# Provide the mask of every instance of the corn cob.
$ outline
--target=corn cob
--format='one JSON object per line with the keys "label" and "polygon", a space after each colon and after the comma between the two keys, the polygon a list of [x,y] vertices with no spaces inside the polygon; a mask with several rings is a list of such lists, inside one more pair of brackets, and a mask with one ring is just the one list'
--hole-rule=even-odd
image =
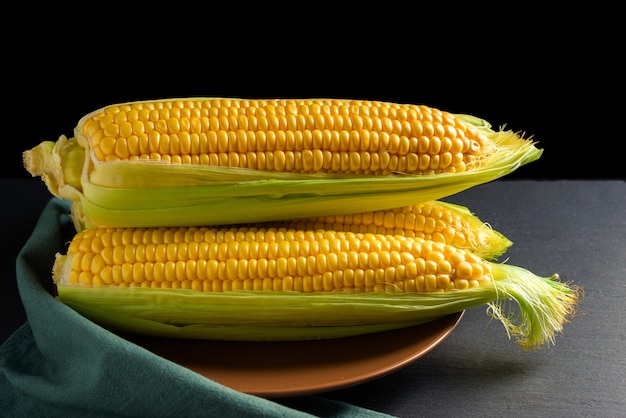
{"label": "corn cob", "polygon": [[267,221],[288,218],[348,214],[366,203],[368,210],[382,210],[445,197],[476,185],[496,179],[539,157],[542,153],[532,142],[510,131],[494,131],[486,121],[466,115],[456,115],[425,106],[361,100],[258,100],[187,98],[136,102],[109,106],[86,115],[79,121],[72,138],[60,137],[57,142],[45,141],[23,154],[25,167],[34,176],[41,176],[53,195],[76,202],[75,212],[82,224],[106,226],[168,226],[209,225]]}
{"label": "corn cob", "polygon": [[[365,233],[275,228],[219,227],[182,227],[178,228],[90,228],[77,233],[70,244],[66,254],[57,254],[53,274],[60,300],[96,322],[126,331],[176,337],[242,340],[287,340],[341,337],[413,325],[484,304],[489,304],[491,314],[501,320],[524,348],[534,348],[550,343],[573,312],[578,297],[576,289],[558,281],[558,276],[541,278],[519,267],[490,262],[455,246],[416,238]],[[519,324],[503,313],[503,299],[513,299],[520,307]]]}
{"label": "corn cob", "polygon": [[304,230],[329,230],[387,235],[400,235],[413,238],[419,238],[448,244],[465,249],[485,259],[495,259],[506,251],[513,244],[510,240],[474,215],[467,208],[447,202],[439,201],[428,201],[404,207],[378,211],[341,215],[268,222],[264,223],[245,224],[249,227],[268,228],[279,228]]}

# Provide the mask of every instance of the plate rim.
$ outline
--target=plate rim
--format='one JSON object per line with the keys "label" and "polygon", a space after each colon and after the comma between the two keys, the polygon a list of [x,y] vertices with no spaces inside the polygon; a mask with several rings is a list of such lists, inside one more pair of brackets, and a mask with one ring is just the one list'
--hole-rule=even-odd
{"label": "plate rim", "polygon": [[[343,389],[374,380],[392,373],[405,367],[428,354],[450,336],[465,314],[464,310],[437,319],[433,321],[408,327],[349,337],[309,341],[290,341],[286,342],[272,341],[263,342],[225,341],[181,339],[130,334],[119,334],[124,338],[164,358],[231,389],[252,395],[267,398],[280,398],[309,395]],[[328,348],[335,346],[343,347],[352,343],[359,344],[364,340],[384,338],[388,341],[396,339],[421,328],[426,329],[435,335],[425,339],[408,341],[405,347],[399,342],[401,352],[409,350],[408,354],[387,353],[383,350],[379,353],[373,353],[377,361],[390,357],[390,361],[376,367],[364,367],[360,373],[351,374],[341,378],[332,378],[325,382],[303,383],[303,379],[296,381],[284,375],[267,379],[262,385],[237,384],[235,378],[224,379],[224,375],[229,376],[228,372],[217,372],[206,369],[185,357],[189,352],[184,349],[191,347],[197,349],[204,346],[229,347],[245,351],[248,347],[252,349],[260,347],[269,350],[277,347],[290,348],[294,346],[305,345]],[[283,384],[273,384],[269,381],[277,379]],[[344,366],[336,364],[332,367],[342,368]],[[367,358],[362,361],[367,364]],[[240,369],[237,374],[242,374]]]}

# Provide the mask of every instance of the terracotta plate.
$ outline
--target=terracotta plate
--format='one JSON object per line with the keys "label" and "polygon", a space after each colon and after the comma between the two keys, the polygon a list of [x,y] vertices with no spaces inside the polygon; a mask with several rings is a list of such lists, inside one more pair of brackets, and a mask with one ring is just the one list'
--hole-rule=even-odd
{"label": "terracotta plate", "polygon": [[429,323],[402,329],[366,335],[328,340],[288,342],[240,342],[189,340],[124,335],[127,339],[163,357],[190,369],[206,377],[233,389],[246,393],[269,398],[307,395],[344,388],[369,381],[395,371],[424,356],[448,337],[463,316],[462,311]]}

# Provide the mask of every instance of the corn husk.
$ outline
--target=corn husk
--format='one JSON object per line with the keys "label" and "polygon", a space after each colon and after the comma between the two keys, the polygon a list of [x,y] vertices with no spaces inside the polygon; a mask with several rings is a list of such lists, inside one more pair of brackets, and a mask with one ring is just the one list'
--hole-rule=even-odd
{"label": "corn husk", "polygon": [[442,292],[396,293],[375,293],[321,292],[311,293],[263,291],[201,292],[178,289],[167,289],[71,286],[60,281],[57,286],[59,300],[85,316],[102,325],[120,331],[164,337],[244,341],[283,341],[339,338],[407,327],[428,322],[486,304],[489,314],[503,323],[507,332],[525,349],[536,349],[554,343],[554,339],[575,312],[580,290],[559,280],[558,276],[540,277],[521,267],[503,264],[493,264],[494,279],[492,284],[475,288]]}

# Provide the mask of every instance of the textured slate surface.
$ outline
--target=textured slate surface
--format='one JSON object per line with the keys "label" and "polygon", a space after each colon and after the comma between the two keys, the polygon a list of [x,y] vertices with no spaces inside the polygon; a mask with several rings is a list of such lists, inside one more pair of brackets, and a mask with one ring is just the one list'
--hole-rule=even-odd
{"label": "textured slate surface", "polygon": [[[521,266],[543,276],[558,272],[564,281],[572,281],[585,288],[585,297],[580,306],[579,313],[556,339],[556,346],[526,353],[507,337],[504,328],[489,318],[482,307],[469,310],[450,337],[428,355],[392,374],[354,387],[318,395],[322,398],[342,401],[400,417],[452,416],[481,417],[501,416],[520,417],[550,416],[555,417],[626,417],[626,278],[626,182],[593,180],[498,180],[445,199],[465,206],[515,242],[505,256],[508,263]],[[49,196],[40,182],[20,179],[2,179],[0,191],[3,199],[2,264],[3,291],[0,295],[1,343],[26,320],[15,286],[15,256],[29,235]],[[316,401],[314,396],[278,400],[284,404],[298,408]]]}

